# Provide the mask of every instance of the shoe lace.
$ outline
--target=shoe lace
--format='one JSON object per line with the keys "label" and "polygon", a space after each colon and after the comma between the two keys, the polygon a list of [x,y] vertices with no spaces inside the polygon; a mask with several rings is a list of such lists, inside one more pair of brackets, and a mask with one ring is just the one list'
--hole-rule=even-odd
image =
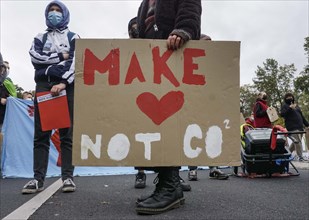
{"label": "shoe lace", "polygon": [[72,179],[69,178],[63,181],[63,185],[71,185],[75,186],[75,185]]}
{"label": "shoe lace", "polygon": [[220,175],[225,174],[219,169],[216,168],[212,170],[211,173],[213,173],[215,175]]}
{"label": "shoe lace", "polygon": [[153,181],[153,184],[157,184],[159,180],[159,175],[157,175]]}
{"label": "shoe lace", "polygon": [[222,171],[218,169],[217,172],[221,175],[225,174],[222,172],[224,171]]}
{"label": "shoe lace", "polygon": [[189,172],[190,176],[195,176],[197,172],[196,170],[190,170]]}
{"label": "shoe lace", "polygon": [[29,186],[37,186],[38,182],[38,181],[34,179],[32,180],[27,183],[26,184],[24,187],[25,188]]}
{"label": "shoe lace", "polygon": [[137,174],[136,177],[135,184],[141,183],[141,184],[145,182],[146,180],[146,176],[144,176],[145,174],[144,175],[142,174],[138,176]]}
{"label": "shoe lace", "polygon": [[179,178],[180,182],[184,183],[185,182],[179,175]]}

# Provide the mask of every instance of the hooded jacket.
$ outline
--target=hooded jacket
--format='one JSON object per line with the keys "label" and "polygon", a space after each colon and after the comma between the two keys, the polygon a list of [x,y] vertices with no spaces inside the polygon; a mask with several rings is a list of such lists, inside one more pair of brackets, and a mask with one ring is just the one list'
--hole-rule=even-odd
{"label": "hooded jacket", "polygon": [[[199,40],[200,38],[201,12],[202,14],[201,1],[199,0],[156,0],[155,18],[154,33],[153,39],[167,39],[170,34],[175,34],[181,37],[185,42],[189,40]],[[146,28],[145,21],[147,14],[148,8],[148,4],[149,0],[143,0],[139,8],[137,23],[138,21],[139,37],[141,38],[145,38],[145,32]]]}
{"label": "hooded jacket", "polygon": [[[72,83],[74,80],[74,74],[75,70],[74,63],[75,39],[79,38],[78,34],[73,33],[73,37],[69,40],[68,35],[69,31],[68,26],[70,19],[70,14],[68,9],[62,2],[55,0],[48,4],[45,10],[45,16],[47,28],[46,33],[40,33],[35,37],[29,52],[31,59],[33,65],[35,69],[35,82],[44,81],[51,81],[62,82],[68,84]],[[55,26],[51,24],[48,18],[49,8],[53,5],[58,5],[61,9],[63,18],[61,22]],[[69,59],[64,61],[63,52],[69,53]],[[46,41],[43,40],[44,34],[48,34],[47,35]]]}
{"label": "hooded jacket", "polygon": [[[305,119],[299,106],[296,106],[295,109],[291,108],[290,106],[291,102],[290,104],[287,99],[283,100],[285,101],[284,105],[281,108],[281,115],[285,120],[285,125],[288,131],[293,131],[298,130],[303,131],[304,127],[304,125],[309,128],[309,124],[307,120]],[[294,96],[293,99],[294,101]]]}
{"label": "hooded jacket", "polygon": [[267,103],[266,101],[259,98],[258,98],[254,107],[254,127],[259,128],[271,128],[272,126],[271,122],[270,121],[266,111],[268,107]]}

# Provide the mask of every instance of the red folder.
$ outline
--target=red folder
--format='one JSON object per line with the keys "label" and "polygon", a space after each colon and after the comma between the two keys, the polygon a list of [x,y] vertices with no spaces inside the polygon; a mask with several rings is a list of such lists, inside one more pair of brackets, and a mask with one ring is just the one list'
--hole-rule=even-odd
{"label": "red folder", "polygon": [[48,131],[53,129],[62,128],[66,128],[70,127],[70,118],[67,99],[66,92],[65,90],[62,90],[58,96],[53,96],[52,97],[51,92],[40,92],[36,93],[37,100],[38,104],[39,112],[41,123],[42,131]]}

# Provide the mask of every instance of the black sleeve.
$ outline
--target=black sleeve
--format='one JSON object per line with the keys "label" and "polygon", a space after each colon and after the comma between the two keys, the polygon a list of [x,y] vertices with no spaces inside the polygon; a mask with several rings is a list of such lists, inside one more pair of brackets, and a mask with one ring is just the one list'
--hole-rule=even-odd
{"label": "black sleeve", "polygon": [[304,125],[307,127],[309,127],[309,123],[308,122],[304,117],[300,108],[299,107],[299,111],[302,117]]}
{"label": "black sleeve", "polygon": [[290,105],[284,104],[281,108],[281,109],[280,113],[281,117],[286,117],[288,113],[291,109],[289,106]]}
{"label": "black sleeve", "polygon": [[47,76],[58,77],[56,78],[62,79],[62,77],[65,73],[67,70],[68,72],[72,63],[72,60],[67,60],[69,61],[65,61],[58,64],[50,65],[49,66],[45,68],[37,69],[35,72],[36,77]]}
{"label": "black sleeve", "polygon": [[9,93],[3,84],[0,86],[0,98],[5,98],[5,99],[11,95]]}
{"label": "black sleeve", "polygon": [[[175,24],[175,30],[170,34],[175,34],[180,35],[185,41],[191,39],[195,40],[199,40],[200,36],[201,28],[201,12],[202,14],[201,0],[179,0],[178,3],[178,10],[176,15]],[[181,36],[182,34],[186,35],[187,32],[189,35],[189,39],[185,36]]]}

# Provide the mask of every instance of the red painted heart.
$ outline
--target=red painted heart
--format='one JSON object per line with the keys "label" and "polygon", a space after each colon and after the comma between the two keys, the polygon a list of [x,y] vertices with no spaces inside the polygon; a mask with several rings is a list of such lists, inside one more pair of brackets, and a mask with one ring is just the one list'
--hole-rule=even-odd
{"label": "red painted heart", "polygon": [[168,118],[174,114],[181,109],[184,103],[184,94],[180,91],[172,91],[164,95],[159,101],[156,96],[151,93],[147,92],[141,94],[137,97],[136,102],[141,111],[147,115],[155,124],[159,125]]}

